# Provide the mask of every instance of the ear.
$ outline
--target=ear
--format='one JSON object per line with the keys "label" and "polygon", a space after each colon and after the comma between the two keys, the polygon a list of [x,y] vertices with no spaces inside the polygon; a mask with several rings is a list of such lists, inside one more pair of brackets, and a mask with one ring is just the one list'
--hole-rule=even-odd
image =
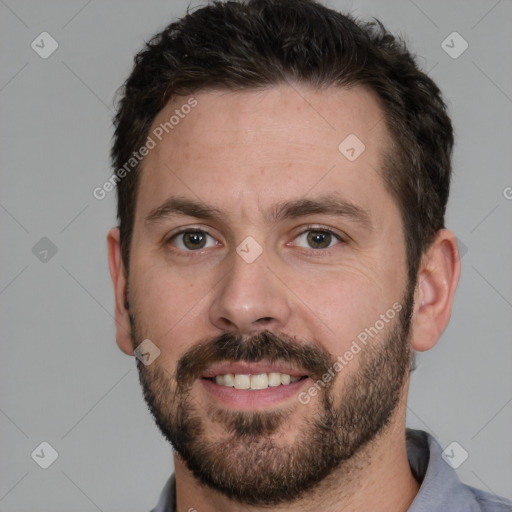
{"label": "ear", "polygon": [[460,275],[460,260],[456,236],[451,231],[443,229],[438,232],[434,241],[422,259],[418,271],[418,276],[415,294],[415,300],[411,344],[413,349],[417,351],[423,351],[433,348],[448,324],[451,314],[454,295]]}
{"label": "ear", "polygon": [[121,254],[120,233],[118,228],[112,228],[109,232],[107,236],[109,267],[114,290],[115,300],[116,341],[120,349],[127,355],[134,355],[133,343],[131,335],[131,331],[129,311],[127,308],[127,298],[126,294],[127,282],[127,277]]}

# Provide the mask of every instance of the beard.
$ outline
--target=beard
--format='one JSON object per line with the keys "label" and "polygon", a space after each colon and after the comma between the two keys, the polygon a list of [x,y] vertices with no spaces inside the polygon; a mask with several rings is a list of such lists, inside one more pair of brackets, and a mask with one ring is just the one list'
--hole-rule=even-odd
{"label": "beard", "polygon": [[[409,338],[413,304],[414,286],[409,286],[401,303],[403,307],[387,330],[366,345],[357,355],[356,362],[343,369],[318,392],[318,400],[305,405],[280,406],[268,411],[233,411],[210,404],[199,406],[190,395],[191,387],[204,371],[215,362],[226,361],[269,362],[284,361],[304,370],[315,382],[334,365],[335,359],[319,345],[268,331],[261,331],[248,338],[235,333],[225,333],[216,338],[202,341],[186,351],[178,361],[176,371],[172,373],[159,364],[158,358],[149,367],[137,362],[144,398],[157,426],[198,481],[232,500],[245,505],[273,506],[298,500],[313,492],[322,481],[336,470],[350,474],[350,461],[387,428],[398,405],[412,359]],[[311,412],[294,425],[287,425],[290,413],[297,412],[297,407],[307,407]],[[132,339],[139,343],[146,338],[139,330],[136,317],[132,316]],[[295,429],[292,442],[283,445],[282,436]],[[335,382],[343,380],[337,391]]]}

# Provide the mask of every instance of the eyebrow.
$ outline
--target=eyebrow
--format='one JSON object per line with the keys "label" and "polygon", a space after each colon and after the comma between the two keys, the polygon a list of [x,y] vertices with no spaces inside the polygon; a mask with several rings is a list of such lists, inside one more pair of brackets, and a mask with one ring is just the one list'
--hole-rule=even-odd
{"label": "eyebrow", "polygon": [[[333,194],[328,194],[310,199],[302,198],[282,202],[275,205],[265,217],[266,222],[270,224],[280,222],[284,220],[295,219],[312,215],[323,215],[341,217],[345,217],[360,224],[370,232],[373,227],[370,216],[366,210],[352,202]],[[222,224],[227,216],[223,211],[206,203],[181,197],[171,197],[162,204],[151,211],[146,217],[144,223],[146,228],[155,223],[163,222],[175,216],[188,216],[203,220],[214,221]]]}

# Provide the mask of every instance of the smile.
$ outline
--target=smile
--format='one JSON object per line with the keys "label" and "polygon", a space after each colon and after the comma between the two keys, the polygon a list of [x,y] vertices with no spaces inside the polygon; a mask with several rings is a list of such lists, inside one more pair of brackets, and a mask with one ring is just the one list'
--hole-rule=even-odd
{"label": "smile", "polygon": [[299,377],[277,372],[271,372],[252,375],[248,374],[235,374],[229,373],[210,378],[211,381],[221,386],[230,387],[240,390],[259,390],[266,389],[270,387],[285,386],[302,379],[307,378],[306,376]]}
{"label": "smile", "polygon": [[258,362],[254,363],[242,362],[222,362],[214,365],[201,375],[200,382],[210,398],[230,408],[235,408],[241,410],[250,410],[276,405],[297,395],[309,379],[305,370],[292,367],[289,363],[272,363]]}

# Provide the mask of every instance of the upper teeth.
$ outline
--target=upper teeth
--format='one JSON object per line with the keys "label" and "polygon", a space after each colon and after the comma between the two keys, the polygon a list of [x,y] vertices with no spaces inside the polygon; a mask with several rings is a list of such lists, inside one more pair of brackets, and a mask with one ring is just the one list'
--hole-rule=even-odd
{"label": "upper teeth", "polygon": [[291,376],[288,374],[284,374],[276,372],[252,375],[242,374],[233,374],[217,375],[214,380],[217,384],[238,389],[250,389],[254,390],[265,389],[269,387],[275,387],[281,385],[286,385],[300,379],[297,377]]}

